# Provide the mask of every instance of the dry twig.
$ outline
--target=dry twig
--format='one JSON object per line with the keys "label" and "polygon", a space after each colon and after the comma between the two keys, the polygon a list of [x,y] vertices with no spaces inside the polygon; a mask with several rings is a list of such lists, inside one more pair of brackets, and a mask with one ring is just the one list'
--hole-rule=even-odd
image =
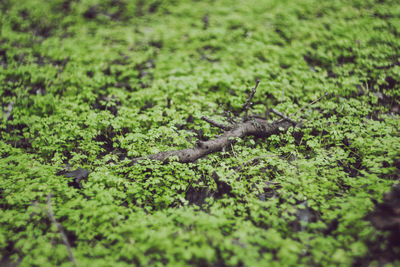
{"label": "dry twig", "polygon": [[227,125],[225,125],[221,123],[219,123],[211,119],[204,116],[202,116],[201,119],[216,127],[227,131],[231,130],[232,127]]}
{"label": "dry twig", "polygon": [[[132,165],[142,160],[148,159],[152,160],[167,161],[171,157],[177,157],[179,162],[184,163],[193,162],[202,157],[215,152],[222,151],[224,148],[232,146],[238,138],[243,138],[248,136],[252,136],[256,138],[266,138],[272,135],[287,131],[291,126],[295,126],[298,124],[293,119],[273,109],[271,111],[284,119],[271,122],[269,122],[264,118],[256,116],[248,117],[248,110],[259,83],[257,79],[256,84],[243,107],[245,113],[242,122],[236,123],[229,126],[216,122],[208,118],[203,116],[202,119],[214,126],[226,130],[223,134],[211,140],[205,141],[196,141],[196,147],[179,150],[162,152],[142,157],[134,158],[129,165]],[[295,112],[292,116],[304,109],[321,100],[326,94],[325,95],[307,105],[307,106]]]}
{"label": "dry twig", "polygon": [[48,215],[53,224],[56,225],[57,228],[61,236],[62,240],[64,244],[67,248],[70,260],[73,264],[76,267],[78,266],[77,262],[73,254],[71,246],[61,224],[57,222],[54,215],[51,203],[51,195],[49,192],[47,199],[48,211]]}
{"label": "dry twig", "polygon": [[167,161],[169,157],[176,156],[178,157],[178,162],[185,163],[193,162],[200,158],[212,153],[220,151],[225,147],[229,147],[230,145],[235,143],[237,138],[243,138],[247,136],[253,136],[257,138],[265,138],[278,133],[286,131],[290,127],[294,125],[290,122],[286,121],[278,121],[270,123],[267,120],[259,118],[253,118],[251,120],[234,125],[230,131],[225,131],[223,135],[216,137],[215,139],[202,142],[198,142],[197,147],[180,150],[170,151],[163,152],[143,157],[133,159],[131,165],[136,163],[141,160],[146,159],[165,161]]}
{"label": "dry twig", "polygon": [[317,99],[311,102],[305,106],[299,109],[295,112],[288,117],[291,117],[295,115],[299,112],[302,111],[307,108],[323,99],[327,94],[328,96],[328,92],[327,91],[324,95]]}
{"label": "dry twig", "polygon": [[242,108],[245,113],[244,117],[243,118],[243,122],[247,121],[248,119],[248,110],[251,104],[251,102],[256,92],[258,86],[260,82],[257,78],[256,83],[254,88],[253,86],[253,88],[246,102],[247,103],[244,103]]}
{"label": "dry twig", "polygon": [[271,111],[272,112],[277,115],[286,120],[291,122],[295,125],[298,123],[292,119],[289,117],[288,117],[282,113],[272,108]]}

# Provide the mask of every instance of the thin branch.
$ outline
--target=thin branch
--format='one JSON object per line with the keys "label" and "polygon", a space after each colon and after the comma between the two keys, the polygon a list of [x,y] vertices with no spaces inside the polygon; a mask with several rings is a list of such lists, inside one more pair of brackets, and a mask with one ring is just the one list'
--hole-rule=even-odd
{"label": "thin branch", "polygon": [[[140,161],[148,159],[168,162],[170,157],[175,157],[181,163],[195,162],[196,160],[209,154],[221,151],[225,148],[234,144],[237,140],[248,136],[252,136],[255,138],[266,138],[272,135],[279,134],[286,131],[293,126],[298,127],[298,124],[288,116],[281,114],[285,118],[277,121],[269,122],[264,118],[260,118],[256,116],[252,116],[250,121],[247,117],[247,113],[251,100],[254,95],[259,82],[258,80],[244,107],[246,113],[245,118],[242,122],[227,126],[204,117],[201,118],[216,127],[226,130],[223,134],[207,141],[197,141],[197,145],[195,147],[178,150],[167,151],[141,157],[133,158],[126,166],[132,166]],[[319,101],[328,94],[327,94],[312,102],[305,107],[295,112],[292,116],[298,112]]]}
{"label": "thin branch", "polygon": [[290,117],[294,116],[295,115],[299,112],[305,109],[318,102],[322,99],[327,95],[328,95],[328,92],[325,93],[325,94],[316,100],[315,100],[303,107],[297,110],[297,111],[290,115]]}
{"label": "thin branch", "polygon": [[245,116],[244,114],[243,120],[244,122],[248,120],[248,110],[251,104],[251,102],[256,92],[256,90],[260,82],[257,78],[255,86],[252,90],[252,91],[249,96],[245,104],[244,103],[242,108],[245,112]]}
{"label": "thin branch", "polygon": [[225,125],[221,123],[219,123],[211,119],[204,116],[202,116],[201,119],[218,128],[228,131],[232,129],[232,127],[227,125]]}
{"label": "thin branch", "polygon": [[243,138],[247,136],[253,136],[256,138],[266,138],[272,135],[278,134],[285,131],[294,125],[290,122],[286,121],[277,121],[270,123],[267,120],[253,117],[251,121],[239,123],[233,126],[231,130],[225,132],[221,135],[211,140],[198,142],[196,147],[179,150],[161,152],[156,154],[135,158],[127,165],[130,166],[144,159],[157,160],[167,162],[169,158],[174,156],[177,157],[179,162],[184,163],[193,162],[200,158],[212,153],[220,151],[224,148],[234,144],[238,138]]}
{"label": "thin branch", "polygon": [[291,118],[276,110],[272,108],[271,111],[272,112],[277,115],[284,119],[285,120],[289,121],[293,123],[295,125],[298,123],[292,119]]}
{"label": "thin branch", "polygon": [[70,245],[67,237],[65,233],[61,224],[57,222],[54,215],[51,203],[51,195],[49,192],[47,199],[48,211],[48,215],[54,225],[56,225],[57,228],[61,236],[62,240],[64,244],[67,248],[70,260],[73,264],[73,266],[77,267],[78,265],[76,260],[73,254],[72,249]]}

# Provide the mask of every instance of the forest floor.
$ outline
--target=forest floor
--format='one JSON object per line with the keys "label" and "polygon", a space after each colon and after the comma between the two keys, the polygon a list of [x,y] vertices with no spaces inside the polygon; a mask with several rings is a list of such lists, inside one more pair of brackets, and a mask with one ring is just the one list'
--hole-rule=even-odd
{"label": "forest floor", "polygon": [[[0,266],[367,266],[400,265],[400,36],[400,3],[396,1],[334,0],[330,1],[232,0],[209,1],[179,0],[51,0],[1,0],[0,5],[0,257]],[[199,157],[187,161],[167,151],[198,151],[205,149]],[[278,125],[266,134],[259,134],[271,125]],[[212,139],[224,141],[211,149]],[[258,88],[251,96],[257,80]]]}

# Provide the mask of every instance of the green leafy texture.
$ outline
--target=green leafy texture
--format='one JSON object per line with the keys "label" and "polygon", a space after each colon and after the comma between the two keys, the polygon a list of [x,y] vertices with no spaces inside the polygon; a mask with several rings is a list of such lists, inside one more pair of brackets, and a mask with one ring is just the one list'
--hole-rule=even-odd
{"label": "green leafy texture", "polygon": [[[400,70],[399,63],[400,5],[395,1],[274,1],[188,1],[123,1],[5,0],[0,2],[0,101],[3,113],[0,128],[0,254],[5,259],[18,261],[21,266],[72,266],[57,228],[48,217],[46,198],[50,192],[56,220],[63,226],[78,262],[82,266],[189,266],[270,266],[351,265],[368,253],[369,246],[384,235],[373,228],[364,218],[398,178],[399,170],[395,163],[400,157]],[[232,147],[187,165],[174,162],[167,164],[145,161],[129,167],[129,158],[194,146],[197,139],[213,138],[219,132],[200,119],[203,115],[224,121],[222,107],[236,113],[240,111],[256,78],[261,80],[251,112],[266,117],[271,106],[289,115],[327,92],[326,98],[296,115],[294,119],[303,120],[303,127],[263,140],[241,139]],[[87,168],[92,172],[79,190],[68,185],[69,179],[55,174],[66,166]],[[215,175],[233,190],[218,193]]]}

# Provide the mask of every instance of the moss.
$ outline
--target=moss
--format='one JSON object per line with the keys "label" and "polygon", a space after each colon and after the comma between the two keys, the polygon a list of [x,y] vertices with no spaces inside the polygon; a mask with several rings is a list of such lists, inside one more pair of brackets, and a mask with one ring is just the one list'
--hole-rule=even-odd
{"label": "moss", "polygon": [[[400,138],[399,59],[400,5],[395,1],[190,1],[110,1],[33,1],[7,0],[0,3],[0,101],[2,108],[0,131],[0,252],[4,262],[14,260],[22,266],[72,264],[57,228],[52,224],[47,212],[46,196],[51,192],[55,217],[64,229],[78,263],[83,266],[137,265],[202,266],[236,266],[351,265],[368,253],[370,244],[386,236],[364,219],[396,180],[399,174]],[[328,92],[328,97],[293,117],[304,125],[268,139],[240,140],[233,147],[189,164],[144,161],[130,167],[129,158],[194,146],[197,141],[210,139],[219,132],[200,119],[203,115],[224,121],[224,109],[237,115],[256,79],[261,79],[251,112],[276,120],[267,110],[272,107],[288,115]],[[89,169],[91,174],[76,187],[69,177],[55,175],[59,170],[79,168]]]}

